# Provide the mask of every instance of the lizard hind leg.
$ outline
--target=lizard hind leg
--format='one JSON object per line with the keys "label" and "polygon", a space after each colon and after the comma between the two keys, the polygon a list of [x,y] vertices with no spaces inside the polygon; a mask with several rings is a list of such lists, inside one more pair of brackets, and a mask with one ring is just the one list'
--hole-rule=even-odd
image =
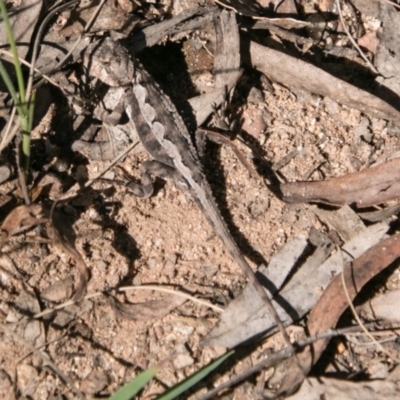
{"label": "lizard hind leg", "polygon": [[157,161],[149,160],[150,161],[145,161],[140,164],[141,182],[142,183],[138,184],[133,182],[129,182],[126,186],[131,190],[134,195],[140,198],[148,198],[152,196],[154,192],[154,188],[153,181],[150,175],[153,175],[161,178],[165,180],[172,180],[176,182],[179,181],[180,174],[173,168],[166,165]]}

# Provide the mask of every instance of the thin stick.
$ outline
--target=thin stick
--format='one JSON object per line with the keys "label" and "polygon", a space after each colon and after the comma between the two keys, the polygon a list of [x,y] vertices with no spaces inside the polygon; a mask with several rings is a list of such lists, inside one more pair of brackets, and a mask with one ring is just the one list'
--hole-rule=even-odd
{"label": "thin stick", "polygon": [[340,4],[340,0],[336,0],[336,4],[338,9],[338,14],[343,28],[349,39],[355,48],[359,53],[360,55],[371,69],[372,71],[378,75],[379,75],[379,72],[366,56],[357,43],[351,35],[347,28],[347,27],[343,18]]}
{"label": "thin stick", "polygon": [[[211,303],[204,300],[195,298],[195,297],[183,292],[173,289],[159,285],[143,285],[139,286],[135,286],[121,287],[116,290],[120,293],[133,290],[145,290],[158,291],[167,293],[186,298],[194,302],[207,307],[211,308],[220,313],[224,311],[223,308],[216,306]],[[68,307],[77,303],[75,300],[69,300],[65,302],[52,308],[49,308],[35,314],[30,318],[34,319],[38,319],[44,316],[51,314],[56,311],[64,309]],[[97,292],[90,294],[86,295],[82,300],[86,300],[104,295],[104,292]],[[27,319],[25,318],[15,323],[9,325],[16,325]]]}
{"label": "thin stick", "polygon": [[[47,74],[42,73],[39,69],[34,67],[33,66],[33,64],[20,57],[19,56],[19,61],[23,64],[31,68],[33,67],[34,72],[41,76],[44,79],[50,83],[54,86],[60,88],[58,89],[63,90],[62,87]],[[2,49],[0,49],[0,55],[4,55],[7,58],[12,61],[12,53],[6,50]],[[73,95],[71,94],[67,92],[68,95]]]}
{"label": "thin stick", "polygon": [[343,256],[341,249],[337,245],[337,248],[340,253],[342,261],[341,266],[342,264],[342,272],[341,277],[343,289],[345,293],[347,301],[353,315],[360,327],[368,337],[378,348],[381,351],[385,354],[390,358],[395,360],[396,362],[400,363],[400,361],[394,357],[379,343],[377,341],[370,333],[366,328],[360,318],[351,300],[347,287],[344,276],[345,268]]}
{"label": "thin stick", "polygon": [[124,292],[132,290],[151,290],[163,292],[171,294],[188,299],[195,303],[211,308],[217,312],[221,313],[225,310],[223,308],[216,306],[204,300],[199,299],[184,292],[178,291],[161,286],[153,285],[143,285],[139,286],[135,286],[123,287],[119,288],[118,292]]}

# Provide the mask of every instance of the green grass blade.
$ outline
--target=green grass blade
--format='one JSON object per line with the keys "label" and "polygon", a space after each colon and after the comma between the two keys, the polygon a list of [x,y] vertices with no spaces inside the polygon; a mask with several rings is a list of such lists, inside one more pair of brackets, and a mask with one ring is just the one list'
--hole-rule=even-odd
{"label": "green grass blade", "polygon": [[29,171],[30,165],[30,155],[31,133],[33,121],[34,108],[36,96],[36,94],[33,90],[28,109],[29,114],[27,117],[26,125],[26,130],[22,130],[22,166],[24,171],[27,176]]}
{"label": "green grass blade", "polygon": [[166,391],[166,392],[156,398],[155,400],[170,400],[174,399],[181,394],[199,382],[203,379],[210,373],[213,371],[235,352],[233,350],[223,355],[213,362],[207,366],[201,369],[184,380]]}
{"label": "green grass blade", "polygon": [[36,96],[36,91],[35,89],[32,93],[28,107],[28,131],[31,132],[33,124],[34,111]]}
{"label": "green grass blade", "polygon": [[[3,80],[6,85],[9,92],[14,102],[17,106],[18,110],[18,114],[20,112],[20,108],[19,110],[20,104],[19,97],[16,91],[9,75],[2,62],[0,60],[0,74]],[[22,108],[21,111],[23,111]]]}
{"label": "green grass blade", "polygon": [[25,86],[22,71],[21,65],[19,59],[17,48],[12,30],[8,16],[7,10],[3,0],[0,0],[0,11],[3,21],[8,40],[10,44],[10,48],[13,55],[13,61],[17,79],[20,96],[20,100],[22,104],[22,109],[24,110],[24,114],[27,114],[27,108],[25,94]]}
{"label": "green grass blade", "polygon": [[135,378],[120,389],[114,394],[108,400],[129,400],[141,390],[157,373],[161,367],[156,366],[148,369],[140,374]]}

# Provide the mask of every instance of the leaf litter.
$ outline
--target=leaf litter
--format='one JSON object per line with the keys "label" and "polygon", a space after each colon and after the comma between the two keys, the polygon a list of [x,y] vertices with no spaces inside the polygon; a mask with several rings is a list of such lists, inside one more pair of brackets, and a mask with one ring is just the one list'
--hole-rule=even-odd
{"label": "leaf litter", "polygon": [[[173,17],[158,23],[165,16],[163,6],[145,3],[140,6],[106,3],[91,32],[107,31],[115,38],[125,38],[134,27],[134,33],[125,42],[157,78],[161,64],[163,89],[180,105],[189,99],[200,125],[227,98],[238,109],[236,133],[249,147],[236,140],[235,147],[209,148],[204,159],[217,198],[239,246],[261,276],[286,324],[304,324],[303,316],[310,312],[307,322],[308,334],[318,334],[334,327],[347,306],[345,295],[339,290],[343,256],[346,271],[352,267],[358,293],[364,284],[398,257],[396,250],[396,215],[376,206],[383,203],[396,211],[396,158],[389,160],[399,148],[398,78],[396,72],[399,42],[393,32],[398,14],[390,3],[358,1],[341,4],[345,22],[367,50],[380,75],[374,76],[351,46],[337,19],[304,18],[317,13],[310,2],[300,2],[303,14],[286,1],[277,8],[269,2],[270,15],[263,15],[265,2],[249,5],[239,2],[217,2],[217,7],[191,9],[177,1],[171,11]],[[145,368],[165,360],[173,360],[146,389],[144,396],[161,392],[213,360],[225,349],[274,331],[274,323],[234,265],[195,208],[171,185],[161,186],[153,198],[141,202],[110,181],[98,181],[89,189],[73,191],[55,206],[53,215],[44,205],[46,194],[41,191],[34,205],[17,207],[2,220],[3,251],[26,277],[22,280],[1,265],[1,313],[14,323],[26,313],[18,334],[34,342],[46,335],[46,354],[75,381],[83,394],[108,395]],[[60,75],[66,98],[52,90],[48,92],[56,106],[53,123],[36,138],[32,148],[35,170],[58,175],[63,191],[72,190],[105,169],[104,162],[79,156],[77,143],[114,143],[115,151],[105,158],[101,149],[98,160],[108,160],[135,139],[127,128],[105,129],[86,112],[73,116],[86,108],[75,98],[87,95],[80,90],[80,67],[70,62]],[[21,394],[42,399],[59,394],[63,374],[50,374],[34,355],[20,361],[23,353],[5,333],[1,342],[4,383],[13,381]],[[42,320],[29,319],[45,305],[50,307],[69,298],[82,299],[85,292],[107,292],[127,284],[175,285],[226,307],[222,314],[189,301],[150,292],[126,293],[123,302],[109,303],[109,294],[96,300],[86,300],[51,314],[44,332]],[[70,50],[92,14],[95,4],[60,13],[45,38],[36,66],[46,73]],[[243,375],[264,353],[285,345],[273,335],[228,372],[229,377]],[[279,392],[291,392],[312,366],[307,348],[300,356],[304,362],[301,374],[294,363],[281,381],[275,376]],[[200,69],[194,82],[176,86],[171,77],[186,68],[173,53],[182,42],[186,44],[182,53],[192,70]],[[377,212],[385,221],[376,224],[364,223],[352,208],[326,209],[326,204],[360,204],[369,206],[360,216]],[[258,398],[269,385],[259,375],[259,384],[235,387],[232,396]],[[250,16],[258,23],[253,31],[243,22],[240,34],[241,50],[232,32],[223,30],[240,20],[242,15]],[[127,172],[135,172],[143,155],[128,155],[122,163]],[[13,175],[2,184],[2,195],[12,196],[17,186]],[[258,178],[238,160],[235,148],[256,165]],[[85,36],[72,53],[72,60],[79,63],[81,52],[90,41]],[[337,13],[334,0],[319,3],[321,13]],[[322,207],[282,203],[286,200],[322,202]],[[39,293],[42,302],[22,301],[22,293]],[[65,379],[64,396],[74,398],[77,389]],[[314,356],[322,354],[328,339],[313,344]],[[2,163],[14,166],[13,151],[4,151]],[[321,381],[320,395],[337,386]],[[300,31],[303,27],[318,33],[318,41]],[[13,386],[4,384],[5,398],[13,396]],[[40,236],[56,246],[31,243]],[[388,379],[388,386],[376,389],[381,395],[394,388]],[[288,198],[287,189],[300,186],[299,192]],[[358,383],[346,380],[337,382],[339,388]],[[193,393],[193,399],[206,394],[204,387]],[[393,348],[393,360],[386,362],[391,370],[398,355]],[[221,379],[216,376],[208,383],[217,387]],[[294,339],[300,332],[290,325],[289,330]],[[247,70],[238,74],[240,58]],[[396,288],[396,271],[388,280]],[[374,46],[365,41],[365,34],[376,41]],[[14,22],[23,26],[28,22],[21,17]],[[75,288],[70,277],[78,273]],[[381,280],[377,284],[386,289],[389,284]],[[357,344],[345,343],[357,353]],[[231,11],[220,13],[222,3]],[[338,182],[348,184],[338,192]],[[390,296],[379,304],[391,304]],[[31,227],[43,224],[34,234]],[[303,385],[310,397],[312,389]],[[293,18],[280,17],[293,12]],[[315,195],[313,187],[323,188]],[[349,366],[347,373],[358,372]],[[259,32],[271,33],[258,38]],[[352,6],[360,11],[359,19]],[[217,73],[225,67],[228,73]],[[372,25],[372,17],[380,22]]]}

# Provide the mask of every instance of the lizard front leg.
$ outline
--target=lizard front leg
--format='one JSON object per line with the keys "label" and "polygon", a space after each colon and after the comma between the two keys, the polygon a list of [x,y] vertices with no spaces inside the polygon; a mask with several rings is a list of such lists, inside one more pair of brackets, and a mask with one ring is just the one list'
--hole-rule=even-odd
{"label": "lizard front leg", "polygon": [[104,161],[113,159],[123,152],[130,140],[135,140],[137,136],[134,125],[129,121],[124,111],[124,107],[125,89],[121,91],[122,87],[115,90],[112,87],[112,95],[107,101],[107,105],[114,97],[120,97],[116,104],[112,107],[113,111],[109,112],[103,105],[97,105],[93,111],[94,118],[103,122],[102,129],[108,133],[108,140],[92,141],[87,141],[82,138],[73,142],[72,146],[72,150],[82,153],[90,159]]}
{"label": "lizard front leg", "polygon": [[178,183],[182,179],[180,175],[175,169],[157,161],[151,160],[142,162],[140,166],[141,179],[141,184],[130,182],[125,186],[130,189],[135,196],[146,199],[152,196],[154,192],[154,187],[153,182],[150,175],[153,175],[163,179],[164,180],[171,180]]}

